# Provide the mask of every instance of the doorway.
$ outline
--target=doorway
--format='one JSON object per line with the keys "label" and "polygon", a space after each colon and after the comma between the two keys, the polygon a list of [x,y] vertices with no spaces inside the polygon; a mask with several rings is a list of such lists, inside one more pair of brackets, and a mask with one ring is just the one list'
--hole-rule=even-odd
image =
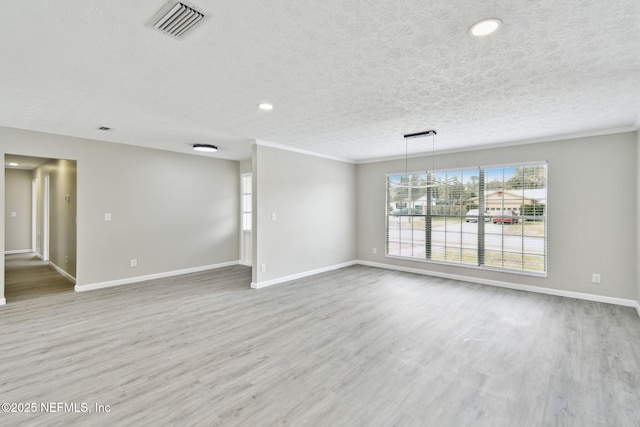
{"label": "doorway", "polygon": [[[73,160],[42,158],[5,154],[5,186],[4,190],[6,211],[5,218],[5,295],[7,303],[46,295],[66,289],[72,292],[74,287],[76,271],[76,212],[77,162]],[[38,278],[50,277],[43,281]]]}

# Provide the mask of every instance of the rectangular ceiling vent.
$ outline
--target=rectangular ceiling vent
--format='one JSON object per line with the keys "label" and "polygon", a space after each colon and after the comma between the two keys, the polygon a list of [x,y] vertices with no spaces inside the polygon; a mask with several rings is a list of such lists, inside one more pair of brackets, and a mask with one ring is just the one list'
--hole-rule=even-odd
{"label": "rectangular ceiling vent", "polygon": [[188,30],[192,28],[206,16],[201,12],[192,7],[180,2],[178,2],[165,14],[155,23],[154,28],[168,35],[178,38],[185,34]]}

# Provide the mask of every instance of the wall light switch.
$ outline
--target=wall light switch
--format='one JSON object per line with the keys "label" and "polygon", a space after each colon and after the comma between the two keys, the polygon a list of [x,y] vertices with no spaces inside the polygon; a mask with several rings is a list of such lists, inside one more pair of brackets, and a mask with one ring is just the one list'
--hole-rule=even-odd
{"label": "wall light switch", "polygon": [[112,219],[112,214],[110,213],[105,213],[104,216],[104,220],[107,221],[111,221]]}
{"label": "wall light switch", "polygon": [[131,259],[131,260],[130,264],[132,268],[134,268],[138,266],[138,262],[137,259]]}
{"label": "wall light switch", "polygon": [[11,217],[17,217],[17,213],[15,212],[11,212]]}
{"label": "wall light switch", "polygon": [[277,217],[276,218],[276,213],[274,212],[272,212],[271,216],[271,220],[274,221],[276,221]]}
{"label": "wall light switch", "polygon": [[601,283],[601,275],[597,273],[593,273],[592,276],[592,282],[595,283]]}

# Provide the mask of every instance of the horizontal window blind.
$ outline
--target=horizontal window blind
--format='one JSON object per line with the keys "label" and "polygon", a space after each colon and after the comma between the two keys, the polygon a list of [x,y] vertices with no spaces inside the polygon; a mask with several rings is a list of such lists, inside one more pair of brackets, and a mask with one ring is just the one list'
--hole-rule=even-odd
{"label": "horizontal window blind", "polygon": [[[470,266],[478,266],[515,271],[546,273],[547,164],[532,164],[440,171],[409,174],[391,174],[387,176],[386,203],[386,255]],[[430,186],[432,182],[446,182],[446,185]]]}

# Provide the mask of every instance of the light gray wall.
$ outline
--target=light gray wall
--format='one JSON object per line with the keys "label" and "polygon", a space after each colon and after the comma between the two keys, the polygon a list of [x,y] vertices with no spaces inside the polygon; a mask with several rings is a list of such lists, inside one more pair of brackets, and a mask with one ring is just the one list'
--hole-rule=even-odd
{"label": "light gray wall", "polygon": [[[0,153],[77,160],[77,284],[84,285],[216,264],[238,260],[239,206],[239,162],[70,137],[0,127]],[[138,258],[138,268],[130,268],[131,258]],[[112,212],[112,222],[104,222],[104,215]]]}
{"label": "light gray wall", "polygon": [[[253,172],[254,200],[253,282],[257,283],[344,263],[355,260],[356,231],[355,227],[356,209],[355,196],[355,165],[254,144]],[[266,265],[266,272],[260,272],[261,263]],[[272,221],[272,213],[276,213],[276,221]]]}
{"label": "light gray wall", "polygon": [[[5,169],[5,185],[6,189],[5,194],[5,213],[4,217],[5,225],[5,251],[23,251],[32,249],[31,233],[32,177],[31,170]],[[15,217],[11,216],[12,212],[16,213]]]}
{"label": "light gray wall", "polygon": [[[37,190],[36,229],[37,252],[42,256],[42,236],[44,223],[43,210],[44,188],[44,177],[48,175],[50,179],[50,200],[49,261],[63,270],[73,277],[76,277],[76,221],[77,199],[77,174],[76,161],[70,160],[50,160],[37,168],[34,172]],[[68,203],[65,197],[69,196]]]}
{"label": "light gray wall", "polygon": [[249,173],[253,172],[252,171],[252,161],[253,160],[249,159],[248,160],[244,160],[239,162],[239,168],[240,174]]}
{"label": "light gray wall", "polygon": [[[634,132],[456,153],[436,156],[436,168],[441,169],[489,165],[498,165],[534,161],[548,161],[548,277],[544,278],[414,261],[397,260],[385,257],[385,174],[405,171],[404,159],[358,165],[357,173],[358,203],[358,231],[357,256],[361,260],[492,280],[628,299],[638,299],[636,241],[636,179],[637,134]],[[408,170],[424,170],[432,163],[429,157],[410,159]],[[592,272],[601,273],[602,284],[591,283]],[[378,249],[378,255],[371,254],[374,247]]]}

